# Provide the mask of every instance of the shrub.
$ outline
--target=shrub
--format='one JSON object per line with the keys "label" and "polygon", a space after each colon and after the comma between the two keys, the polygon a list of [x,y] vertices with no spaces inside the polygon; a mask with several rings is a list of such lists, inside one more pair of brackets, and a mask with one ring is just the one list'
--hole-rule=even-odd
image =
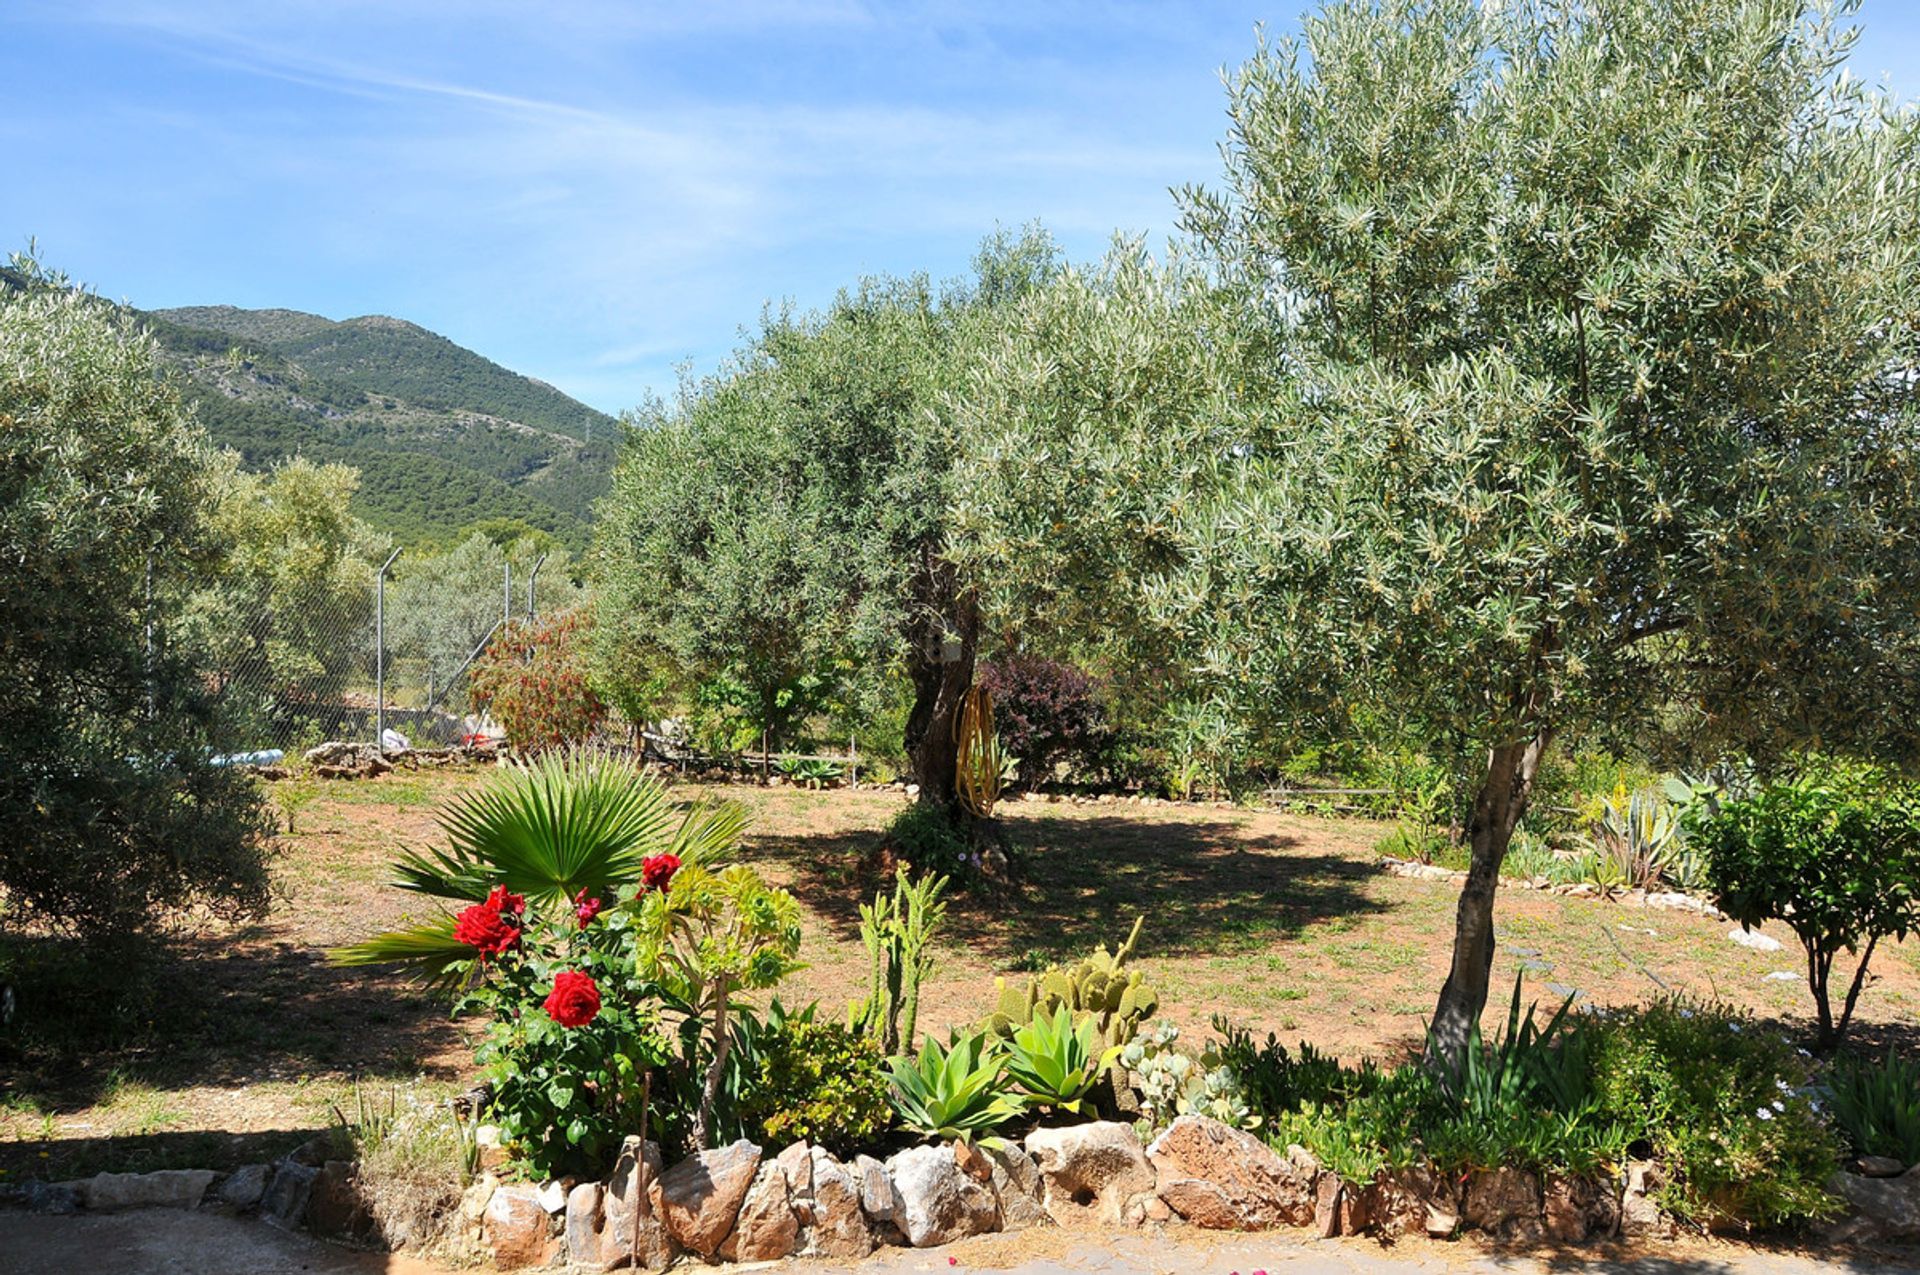
{"label": "shrub", "polygon": [[1657,1201],[1675,1216],[1704,1225],[1764,1226],[1823,1216],[1835,1207],[1823,1187],[1838,1165],[1833,1140],[1813,1103],[1808,1064],[1782,1036],[1762,1029],[1732,1009],[1669,998],[1639,1010],[1596,1017],[1592,1078],[1597,1118],[1616,1122],[1666,1170]]}
{"label": "shrub", "polygon": [[982,665],[978,680],[993,697],[995,728],[1006,751],[1019,760],[1013,783],[1020,788],[1031,788],[1049,781],[1061,761],[1091,767],[1105,746],[1108,730],[1093,678],[1069,663],[1035,656],[1006,653]]}
{"label": "shrub", "polygon": [[589,613],[581,609],[530,622],[515,621],[503,627],[476,661],[470,675],[475,707],[492,715],[505,731],[510,745],[520,753],[533,753],[584,741],[599,727],[606,715],[606,707],[589,682],[588,663],[591,620]]}
{"label": "shrub", "polygon": [[891,821],[884,835],[883,845],[891,850],[896,860],[910,864],[916,875],[939,875],[962,880],[978,876],[983,868],[980,853],[944,811],[925,802],[915,802],[904,809]]}
{"label": "shrub", "polygon": [[[1698,838],[1708,853],[1711,881],[1722,908],[1745,927],[1780,918],[1799,936],[1808,958],[1809,982],[1818,1018],[1817,1050],[1830,1052],[1845,1035],[1877,943],[1886,936],[1904,937],[1920,923],[1920,789],[1875,767],[1814,759],[1792,778],[1766,785],[1749,798],[1723,801],[1717,813],[1702,818]],[[1835,959],[1842,950],[1860,955],[1837,1018],[1833,1009],[1830,985]]]}
{"label": "shrub", "polygon": [[866,1038],[832,1022],[814,1021],[810,1012],[788,1018],[757,1041],[760,1071],[747,1079],[737,1113],[752,1139],[770,1147],[804,1139],[843,1154],[870,1142],[890,1124],[889,1079],[879,1050]]}
{"label": "shrub", "polygon": [[1221,1038],[1211,1047],[1221,1066],[1229,1070],[1243,1089],[1254,1112],[1267,1124],[1310,1103],[1326,1104],[1346,1097],[1353,1074],[1344,1069],[1337,1059],[1321,1053],[1304,1040],[1294,1055],[1270,1032],[1264,1044],[1256,1044],[1250,1031],[1229,1022],[1223,1015],[1215,1015],[1212,1025]]}
{"label": "shrub", "polygon": [[1858,1154],[1888,1157],[1910,1166],[1920,1164],[1920,1062],[1901,1060],[1890,1049],[1878,1063],[1844,1058],[1836,1061],[1825,1077],[1834,1125],[1844,1133],[1852,1149]]}

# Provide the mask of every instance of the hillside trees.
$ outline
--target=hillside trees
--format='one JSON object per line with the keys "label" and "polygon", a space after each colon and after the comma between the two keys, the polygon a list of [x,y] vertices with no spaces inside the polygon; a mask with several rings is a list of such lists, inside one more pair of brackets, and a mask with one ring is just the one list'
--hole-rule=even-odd
{"label": "hillside trees", "polygon": [[263,807],[247,779],[208,762],[215,743],[214,708],[204,682],[178,642],[176,601],[214,554],[204,445],[173,393],[156,379],[152,347],[113,309],[16,259],[18,287],[0,289],[0,598],[0,701],[6,705],[7,729],[0,733],[0,878],[11,928],[25,920],[103,940],[161,926],[164,916],[196,904],[228,917],[260,914],[267,906]]}
{"label": "hillside trees", "polygon": [[953,720],[960,698],[971,684],[982,625],[977,588],[947,554],[950,470],[958,447],[950,402],[972,340],[993,314],[1053,274],[1056,253],[1047,235],[1033,231],[987,242],[971,283],[938,290],[924,278],[866,280],[818,314],[773,313],[724,371],[628,424],[626,451],[602,514],[597,549],[601,616],[596,632],[616,655],[607,662],[646,673],[670,667],[686,682],[721,673],[750,687],[770,728],[793,719],[796,693],[828,689],[871,697],[889,670],[903,669],[914,690],[904,743],[924,800],[956,812]]}
{"label": "hillside trees", "polygon": [[1222,186],[1185,194],[1186,223],[1208,274],[1122,262],[1031,299],[964,395],[963,562],[1037,603],[1126,627],[1177,653],[1182,676],[1253,713],[1339,724],[1360,704],[1389,705],[1437,746],[1478,761],[1467,808],[1472,865],[1460,899],[1451,967],[1432,1024],[1437,1059],[1458,1059],[1486,1001],[1498,867],[1553,741],[1600,731],[1671,731],[1699,749],[1733,744],[1764,752],[1811,738],[1910,759],[1920,682],[1920,432],[1913,374],[1920,300],[1920,128],[1837,71],[1849,41],[1830,7],[1759,0],[1600,0],[1574,7],[1385,0],[1331,5],[1305,21],[1303,41],[1265,46],[1229,80],[1231,128]]}

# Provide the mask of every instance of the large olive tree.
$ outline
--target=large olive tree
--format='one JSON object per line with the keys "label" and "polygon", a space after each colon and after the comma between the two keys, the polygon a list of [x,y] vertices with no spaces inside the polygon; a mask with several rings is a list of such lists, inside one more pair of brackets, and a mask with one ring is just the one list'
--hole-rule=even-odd
{"label": "large olive tree", "polygon": [[903,743],[924,801],[956,810],[954,716],[972,678],[982,628],[977,588],[945,552],[951,509],[950,473],[958,447],[950,398],[974,343],[993,315],[1054,272],[1056,250],[1043,232],[989,239],[970,282],[939,290],[923,278],[866,280],[817,314],[772,313],[725,369],[684,389],[678,401],[629,419],[622,462],[602,508],[595,558],[602,665],[650,674],[661,664],[686,679],[724,671],[750,687],[767,722],[778,722],[808,679],[833,681],[858,694],[891,670],[903,671],[913,692]]}
{"label": "large olive tree", "polygon": [[[1798,738],[1906,750],[1920,697],[1920,441],[1914,368],[1920,297],[1920,128],[1839,72],[1849,41],[1832,9],[1804,0],[1595,0],[1477,5],[1468,0],[1333,3],[1305,21],[1302,39],[1263,47],[1228,80],[1231,122],[1221,186],[1185,193],[1186,224],[1208,277],[1134,267],[1067,282],[1029,305],[962,400],[983,425],[965,475],[965,559],[1038,595],[1133,581],[1132,624],[1180,650],[1185,673],[1249,709],[1285,718],[1382,705],[1477,764],[1467,800],[1471,866],[1459,905],[1451,966],[1431,1025],[1440,1057],[1458,1057],[1487,1000],[1497,872],[1554,739],[1600,730],[1661,730],[1758,749]],[[1084,482],[1026,482],[1034,470],[1087,476]]]}
{"label": "large olive tree", "polygon": [[267,903],[263,807],[249,779],[210,763],[220,743],[207,681],[174,641],[181,599],[217,554],[207,519],[213,504],[205,476],[211,458],[174,392],[158,379],[151,342],[130,328],[122,313],[19,260],[0,280],[0,699],[0,905],[10,920],[109,940],[156,927],[200,904],[223,916],[258,915]]}

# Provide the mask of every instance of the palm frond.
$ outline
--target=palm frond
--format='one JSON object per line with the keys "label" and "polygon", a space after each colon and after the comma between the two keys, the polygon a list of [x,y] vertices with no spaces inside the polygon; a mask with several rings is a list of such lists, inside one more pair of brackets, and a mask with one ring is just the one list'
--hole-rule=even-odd
{"label": "palm frond", "polygon": [[430,986],[445,990],[453,990],[463,983],[475,954],[474,948],[453,938],[453,917],[443,917],[435,921],[408,929],[382,933],[364,941],[331,950],[327,956],[331,964],[343,967],[392,964],[406,967],[409,975]]}

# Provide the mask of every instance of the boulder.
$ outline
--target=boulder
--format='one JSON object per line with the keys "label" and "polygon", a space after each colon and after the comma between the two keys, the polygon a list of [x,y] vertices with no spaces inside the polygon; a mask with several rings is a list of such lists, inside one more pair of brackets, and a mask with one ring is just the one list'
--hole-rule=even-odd
{"label": "boulder", "polygon": [[1828,1189],[1846,1201],[1851,1213],[1829,1226],[1827,1234],[1831,1240],[1849,1242],[1873,1242],[1920,1239],[1920,1166],[1915,1166],[1896,1178],[1876,1178],[1846,1173],[1835,1174]]}
{"label": "boulder", "polygon": [[787,1177],[777,1162],[767,1161],[760,1166],[745,1196],[733,1230],[719,1247],[718,1256],[725,1261],[752,1262],[780,1260],[793,1253],[799,1241],[800,1225],[794,1213]]}
{"label": "boulder", "polygon": [[236,1209],[250,1209],[259,1204],[265,1195],[271,1170],[267,1164],[257,1163],[242,1166],[230,1173],[218,1188],[217,1197],[222,1203]]}
{"label": "boulder", "polygon": [[1627,1166],[1626,1179],[1619,1209],[1619,1233],[1630,1238],[1671,1238],[1675,1228],[1671,1220],[1652,1198],[1665,1181],[1659,1167],[1652,1162],[1630,1161]]}
{"label": "boulder", "polygon": [[600,1263],[600,1240],[604,1222],[602,1207],[604,1190],[599,1182],[577,1184],[567,1195],[565,1209],[565,1229],[568,1262],[572,1265],[597,1267]]}
{"label": "boulder", "polygon": [[555,1256],[550,1216],[539,1202],[536,1189],[526,1184],[503,1185],[493,1193],[483,1217],[483,1238],[497,1269],[508,1270],[544,1266]]}
{"label": "boulder", "polygon": [[1539,1180],[1531,1172],[1511,1167],[1503,1167],[1473,1175],[1468,1184],[1464,1201],[1464,1217],[1467,1224],[1503,1238],[1536,1239],[1541,1231],[1542,1206]]}
{"label": "boulder", "polygon": [[682,1247],[710,1260],[734,1227],[741,1205],[758,1169],[763,1154],[758,1146],[743,1139],[726,1147],[698,1152],[667,1170],[660,1180],[661,1217],[671,1238]]}
{"label": "boulder", "polygon": [[1311,1222],[1314,1209],[1314,1178],[1251,1135],[1204,1116],[1187,1114],[1177,1118],[1145,1152],[1156,1172],[1158,1194],[1179,1216],[1204,1229],[1251,1231]]}
{"label": "boulder", "polygon": [[823,1148],[813,1147],[810,1154],[812,1185],[812,1228],[808,1251],[816,1255],[843,1260],[857,1260],[871,1253],[875,1244],[872,1230],[863,1211],[861,1184],[852,1172]]}
{"label": "boulder", "polygon": [[1871,1178],[1896,1178],[1902,1176],[1909,1167],[1902,1160],[1883,1156],[1863,1155],[1854,1160],[1852,1168],[1855,1173]]}
{"label": "boulder", "polygon": [[1000,1223],[1000,1209],[991,1187],[978,1182],[960,1170],[951,1152],[942,1145],[912,1147],[893,1156],[886,1166],[897,1199],[895,1221],[912,1247],[940,1246],[964,1237],[996,1230]]}
{"label": "boulder", "polygon": [[1012,1232],[1040,1225],[1051,1225],[1052,1221],[1043,1204],[1043,1180],[1036,1164],[1021,1146],[1010,1143],[999,1149],[985,1152],[992,1165],[991,1185],[1001,1211],[1000,1230]]}
{"label": "boulder", "polygon": [[1315,1196],[1315,1209],[1312,1224],[1316,1234],[1322,1238],[1331,1238],[1338,1235],[1341,1214],[1340,1205],[1345,1186],[1337,1175],[1329,1173],[1320,1176],[1317,1182]]}
{"label": "boulder", "polygon": [[[658,1144],[650,1140],[643,1145],[638,1138],[628,1137],[601,1199],[603,1224],[599,1236],[599,1258],[602,1269],[610,1270],[632,1265],[636,1257],[641,1268],[662,1269],[671,1262],[677,1250],[661,1219],[663,1208],[661,1191],[662,1157]],[[636,1176],[645,1178],[645,1198],[638,1194]]]}
{"label": "boulder", "polygon": [[1060,1224],[1124,1225],[1135,1198],[1155,1192],[1157,1178],[1132,1127],[1114,1122],[1095,1122],[1081,1125],[1035,1130],[1026,1137],[1024,1147],[1036,1164],[1043,1180],[1043,1202],[1049,1215]]}
{"label": "boulder", "polygon": [[150,1207],[197,1208],[216,1175],[213,1171],[176,1169],[142,1173],[101,1173],[85,1181],[81,1191],[86,1207],[97,1212]]}
{"label": "boulder", "polygon": [[1545,1232],[1548,1238],[1563,1243],[1578,1243],[1590,1238],[1610,1236],[1617,1227],[1619,1210],[1615,1184],[1583,1175],[1549,1174],[1543,1182],[1543,1211]]}

